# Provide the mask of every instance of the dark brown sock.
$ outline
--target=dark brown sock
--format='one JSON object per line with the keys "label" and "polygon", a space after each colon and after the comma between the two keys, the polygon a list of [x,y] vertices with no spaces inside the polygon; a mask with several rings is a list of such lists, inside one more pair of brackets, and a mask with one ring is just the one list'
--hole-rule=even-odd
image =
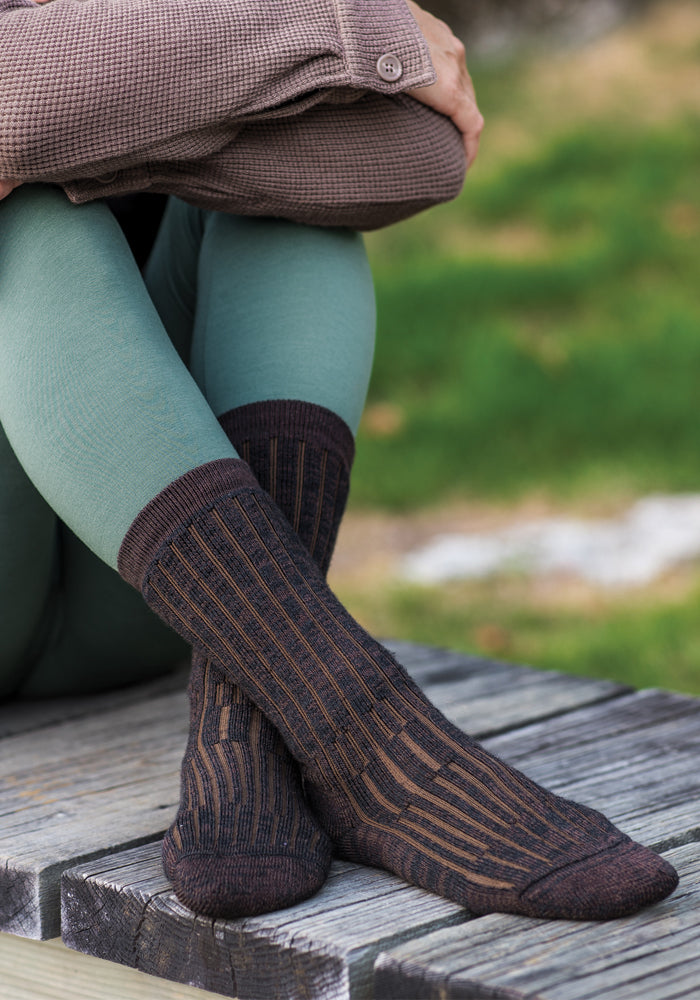
{"label": "dark brown sock", "polygon": [[[162,842],[164,867],[180,900],[196,912],[214,916],[243,916],[283,908],[314,894],[325,881],[330,861],[330,842],[306,806],[298,769],[274,727],[226,674],[203,654],[194,651],[190,686],[190,735],[182,766],[180,810]],[[329,411],[305,402],[275,401],[252,404],[229,411],[219,420],[237,450],[245,455],[259,482],[270,492],[324,573],[328,566],[347,497],[354,446],[353,435],[341,419]]]}
{"label": "dark brown sock", "polygon": [[340,417],[325,408],[304,402],[281,400],[249,404],[229,411],[220,417],[220,423],[239,454],[251,467],[260,485],[282,511],[324,575],[328,570],[348,496],[351,470],[355,447],[352,432]]}
{"label": "dark brown sock", "polygon": [[163,865],[179,900],[193,911],[213,917],[242,917],[268,912],[292,905],[316,893],[326,880],[331,854],[329,839],[306,806],[298,768],[278,733],[256,706],[202,653],[194,653],[190,681],[190,733],[181,771],[181,799],[177,815],[163,839]]}
{"label": "dark brown sock", "polygon": [[551,918],[604,919],[626,915],[669,894],[677,883],[676,873],[663,859],[631,840],[597,812],[553,795],[494,757],[452,725],[434,708],[391,656],[358,625],[334,597],[317,567],[270,498],[257,486],[244,462],[225,460],[197,468],[168,487],[143,510],[126,535],[120,554],[120,570],[133,584],[141,584],[146,601],[167,622],[220,665],[275,724],[302,769],[305,786],[316,813],[342,857],[383,868],[469,908],[473,913],[506,912]]}

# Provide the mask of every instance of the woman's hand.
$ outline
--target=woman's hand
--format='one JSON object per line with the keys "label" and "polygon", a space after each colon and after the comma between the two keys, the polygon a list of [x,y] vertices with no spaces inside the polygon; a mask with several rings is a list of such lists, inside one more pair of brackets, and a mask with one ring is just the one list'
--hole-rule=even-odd
{"label": "woman's hand", "polygon": [[4,199],[8,195],[10,194],[13,189],[19,186],[20,182],[9,179],[0,179],[0,200]]}
{"label": "woman's hand", "polygon": [[446,24],[421,8],[412,0],[406,1],[427,43],[438,80],[433,85],[408,91],[412,97],[450,118],[462,134],[469,168],[476,157],[484,121],[479,111],[471,78],[467,69],[464,46]]}

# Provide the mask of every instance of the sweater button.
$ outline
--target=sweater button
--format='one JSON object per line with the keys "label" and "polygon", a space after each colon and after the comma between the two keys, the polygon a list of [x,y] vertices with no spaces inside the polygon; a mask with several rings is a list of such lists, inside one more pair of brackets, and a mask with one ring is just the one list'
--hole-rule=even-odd
{"label": "sweater button", "polygon": [[403,67],[399,58],[395,55],[391,53],[381,55],[377,62],[377,71],[380,78],[387,82],[393,82],[399,80],[403,73]]}
{"label": "sweater button", "polygon": [[114,171],[109,173],[97,176],[95,179],[99,184],[106,185],[113,183],[117,179],[118,175],[118,171]]}

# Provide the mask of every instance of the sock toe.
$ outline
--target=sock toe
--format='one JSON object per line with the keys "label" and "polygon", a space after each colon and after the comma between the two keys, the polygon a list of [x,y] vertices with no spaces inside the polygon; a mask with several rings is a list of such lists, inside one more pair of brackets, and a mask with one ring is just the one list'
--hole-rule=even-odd
{"label": "sock toe", "polygon": [[528,887],[520,897],[524,914],[552,919],[593,920],[613,919],[629,915],[668,896],[678,885],[678,876],[674,868],[654,852],[632,841],[626,840],[608,850],[556,870]]}
{"label": "sock toe", "polygon": [[231,857],[199,854],[180,858],[168,871],[174,892],[181,902],[196,913],[217,918],[237,918],[257,915],[289,907],[314,895],[323,886],[327,872],[325,868],[294,857],[246,856]]}

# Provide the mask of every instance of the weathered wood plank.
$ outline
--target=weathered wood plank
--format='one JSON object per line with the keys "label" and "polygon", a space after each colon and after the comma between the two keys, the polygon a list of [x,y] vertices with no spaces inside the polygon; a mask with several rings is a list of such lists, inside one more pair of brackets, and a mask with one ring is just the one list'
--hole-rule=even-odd
{"label": "weathered wood plank", "polygon": [[468,919],[465,910],[376,870],[335,862],[327,883],[316,897],[292,908],[263,916],[228,922],[196,917],[178,902],[162,872],[158,845],[149,845],[72,869],[62,875],[63,939],[69,947],[135,967],[143,971],[245,1000],[340,1000],[371,998],[373,962],[378,952],[415,936]]}
{"label": "weathered wood plank", "polygon": [[187,712],[185,694],[181,691],[93,716],[76,719],[32,733],[10,736],[0,742],[0,929],[29,937],[55,937],[59,932],[59,882],[61,870],[77,861],[160,837],[177,804],[179,760],[186,740]]}
{"label": "weathered wood plank", "polygon": [[388,645],[438,707],[459,727],[480,738],[510,730],[527,722],[546,719],[584,705],[593,705],[632,692],[631,688],[613,682],[596,680],[494,661],[444,650],[437,650],[389,640]]}
{"label": "weathered wood plank", "polygon": [[659,691],[649,690],[571,712],[543,723],[537,723],[484,741],[486,746],[550,789],[603,811],[627,833],[659,851],[700,839],[700,699]]}
{"label": "weathered wood plank", "polygon": [[16,734],[40,729],[68,720],[110,711],[120,707],[184,689],[189,675],[189,665],[183,664],[171,673],[155,680],[142,684],[128,686],[118,690],[91,695],[37,699],[16,699],[0,704],[0,739]]}
{"label": "weathered wood plank", "polygon": [[[696,700],[658,692],[642,693],[585,709],[490,740],[490,745],[509,742],[519,763],[527,759],[529,772],[546,771],[567,794],[571,785],[585,794],[578,797],[599,808],[604,797],[613,820],[632,819],[642,827],[644,841],[656,845],[667,839],[691,840],[698,825],[699,776],[697,747],[700,739],[700,703]],[[65,877],[77,904],[65,892],[64,931],[70,944],[87,951],[106,947],[113,958],[116,939],[119,960],[128,960],[141,949],[140,941],[158,942],[174,935],[180,942],[175,957],[192,950],[193,933],[201,943],[202,926],[172,899],[159,871],[156,855],[152,846],[135,856],[135,868],[126,877],[111,868],[105,875],[92,866]],[[302,977],[299,996],[334,997],[344,974],[334,944],[332,971],[317,972],[319,956],[327,954],[325,938],[315,936],[336,917],[321,911],[321,924],[307,927],[303,949],[312,972],[301,962],[293,963],[295,975]],[[277,914],[258,923],[246,922],[246,947],[268,949],[270,935],[277,941]],[[230,970],[209,944],[206,949],[206,976],[230,976]],[[267,998],[268,983],[247,979],[245,996]],[[566,763],[561,774],[552,774],[558,759],[558,741],[548,732],[551,725],[561,730],[561,752]],[[196,983],[225,992],[225,981],[209,978]],[[159,973],[179,977],[188,975],[185,969],[159,966]],[[292,997],[294,979],[282,979],[282,972],[276,977]],[[360,920],[365,923],[372,900],[363,898]],[[423,932],[416,911],[409,922],[414,932]],[[648,771],[652,762],[661,777],[651,782]],[[348,949],[348,929],[343,925],[340,943]],[[325,907],[327,898],[323,894],[309,905]],[[338,888],[345,889],[343,870],[337,870]],[[139,867],[145,857],[152,868],[143,873]],[[272,967],[273,959],[264,950],[266,966]],[[228,924],[219,924],[220,934],[227,935]],[[544,755],[544,765],[540,767],[539,751]],[[289,911],[293,923],[298,911]],[[383,920],[395,920],[390,911]],[[163,949],[164,962],[172,961]],[[239,991],[242,979],[235,977]],[[351,983],[350,971],[345,981]]]}
{"label": "weathered wood plank", "polygon": [[474,677],[443,684],[425,684],[424,689],[434,702],[454,724],[481,739],[510,730],[532,720],[545,720],[587,704],[596,704],[628,693],[630,689],[600,681],[601,687],[592,687],[596,682],[562,674],[538,672],[511,667],[507,669],[490,670]]}
{"label": "weathered wood plank", "polygon": [[135,970],[102,961],[67,949],[58,938],[44,943],[0,933],[0,1000],[218,1000],[216,994],[149,976]]}
{"label": "weathered wood plank", "polygon": [[672,897],[629,918],[601,924],[546,921],[495,915],[431,933],[379,955],[375,964],[375,996],[384,1000],[551,1000],[663,1000],[700,997],[700,844],[695,843],[669,851],[665,856],[679,869],[682,884]]}
{"label": "weathered wood plank", "polygon": [[[82,861],[160,838],[177,806],[179,764],[186,740],[187,720],[186,698],[181,678],[168,680],[176,689],[153,696],[161,682],[145,687],[142,700],[136,700],[133,689],[115,696],[115,708],[107,708],[106,696],[62,704],[55,709],[72,717],[62,722],[45,726],[50,706],[44,705],[39,713],[41,731],[15,732],[0,741],[0,929],[31,937],[53,937],[59,932],[58,881],[61,871]],[[497,664],[449,652],[400,644],[401,659],[447,713],[479,735],[622,695],[626,689],[614,684],[536,672],[528,668]],[[96,709],[86,713],[88,703]],[[30,725],[25,715],[22,726]]]}

